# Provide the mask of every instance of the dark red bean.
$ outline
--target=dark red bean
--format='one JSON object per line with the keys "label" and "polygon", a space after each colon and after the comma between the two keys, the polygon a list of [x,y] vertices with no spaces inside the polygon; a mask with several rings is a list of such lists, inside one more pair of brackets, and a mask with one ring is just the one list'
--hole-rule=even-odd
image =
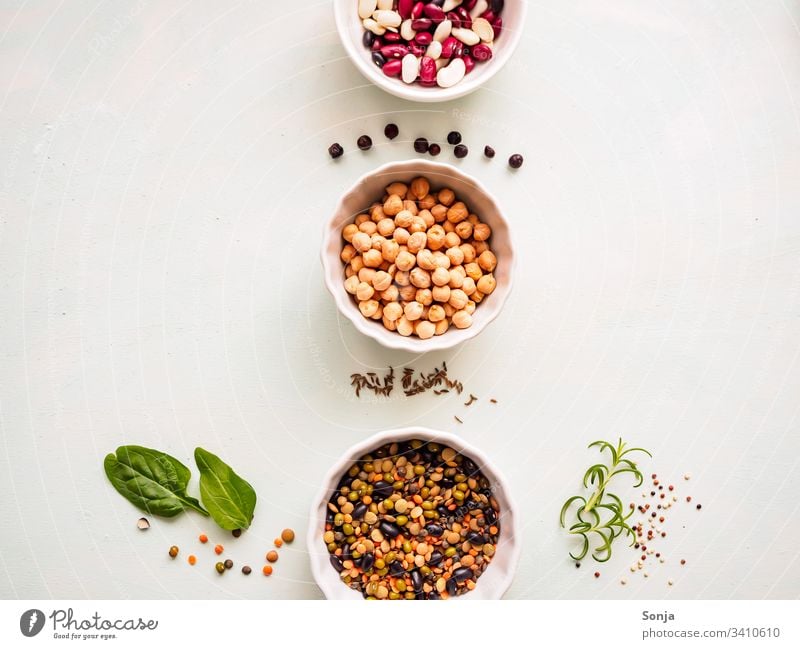
{"label": "dark red bean", "polygon": [[402,61],[399,59],[391,59],[384,64],[382,69],[385,75],[391,77],[400,76],[402,69]]}
{"label": "dark red bean", "polygon": [[423,11],[425,16],[429,18],[435,23],[439,23],[445,19],[445,14],[441,8],[433,3],[425,4]]}
{"label": "dark red bean", "polygon": [[428,140],[423,137],[419,137],[414,142],[414,148],[417,153],[427,153],[429,146]]}
{"label": "dark red bean", "polygon": [[485,157],[490,158],[490,159],[495,157],[495,151],[491,146],[487,145],[486,145],[484,149],[484,153]]}
{"label": "dark red bean", "polygon": [[400,34],[396,32],[391,32],[387,31],[383,36],[383,40],[388,43],[398,43],[403,40]]}
{"label": "dark red bean", "polygon": [[452,12],[447,13],[446,18],[452,22],[452,28],[460,28],[462,25],[461,16],[454,11],[450,11]]}
{"label": "dark red bean", "polygon": [[341,157],[343,154],[343,149],[339,143],[335,143],[330,145],[328,149],[329,155],[334,159]]}
{"label": "dark red bean", "polygon": [[369,30],[365,30],[362,37],[362,44],[367,48],[371,48],[375,39],[375,34]]}
{"label": "dark red bean", "polygon": [[442,46],[442,50],[441,57],[446,59],[453,58],[457,57],[456,51],[461,44],[455,37],[449,36],[443,41]]}
{"label": "dark red bean", "polygon": [[454,153],[455,157],[460,159],[466,157],[468,154],[468,147],[463,144],[458,144],[454,149]]}
{"label": "dark red bean", "polygon": [[423,13],[424,6],[424,2],[416,2],[413,6],[411,14],[411,18],[415,20],[421,17]]}
{"label": "dark red bean", "polygon": [[369,150],[372,146],[372,142],[371,138],[367,135],[361,135],[357,141],[357,145],[360,150],[364,151]]}
{"label": "dark red bean", "polygon": [[503,11],[504,7],[504,0],[491,0],[490,3],[491,10],[496,14],[498,14]]}
{"label": "dark red bean", "polygon": [[471,11],[477,3],[477,0],[466,0],[463,4],[467,10],[467,11]]}
{"label": "dark red bean", "polygon": [[492,23],[493,21],[496,17],[494,13],[490,10],[485,11],[480,17],[484,18],[487,22]]}
{"label": "dark red bean", "polygon": [[486,43],[481,43],[474,46],[471,51],[471,55],[475,60],[480,61],[486,61],[492,58],[493,53],[491,48]]}
{"label": "dark red bean", "polygon": [[386,60],[379,51],[373,52],[371,57],[374,64],[379,68],[383,68],[386,62]]}
{"label": "dark red bean", "polygon": [[[517,169],[521,167],[524,161],[523,157],[519,154],[513,154],[509,159],[508,163],[512,168]],[[654,517],[656,516],[655,511],[652,515]]]}
{"label": "dark red bean", "polygon": [[428,30],[432,27],[433,23],[430,19],[426,18],[421,18],[413,21],[412,24],[412,29],[418,32]]}
{"label": "dark red bean", "polygon": [[379,51],[385,44],[381,38],[375,38],[371,47],[372,52],[373,51]]}
{"label": "dark red bean", "polygon": [[441,151],[441,146],[435,143],[431,143],[429,146],[428,153],[432,156],[438,156]]}
{"label": "dark red bean", "polygon": [[427,46],[432,42],[433,38],[431,33],[423,31],[417,33],[415,37],[415,42],[422,46]]}
{"label": "dark red bean", "polygon": [[450,131],[447,136],[447,140],[449,144],[454,145],[461,143],[462,139],[461,133],[457,131]]}
{"label": "dark red bean", "polygon": [[498,16],[491,24],[493,29],[494,34],[494,38],[497,39],[500,35],[502,31],[503,23],[502,18]]}
{"label": "dark red bean", "polygon": [[414,5],[414,0],[398,0],[397,11],[403,19],[407,19],[411,16]]}
{"label": "dark red bean", "polygon": [[465,74],[469,74],[473,70],[475,66],[475,61],[472,56],[466,55],[462,55],[461,57],[464,62],[465,66]]}
{"label": "dark red bean", "polygon": [[[399,128],[395,123],[390,123],[385,126],[384,131],[385,136],[389,139],[393,139],[397,137],[399,133]],[[355,518],[355,512],[359,507],[355,507],[353,514]]]}
{"label": "dark red bean", "polygon": [[410,51],[407,45],[396,43],[386,45],[381,48],[380,53],[387,59],[402,59]]}
{"label": "dark red bean", "polygon": [[470,29],[472,25],[472,20],[470,15],[463,5],[455,9],[456,13],[461,17],[461,25],[465,28]]}
{"label": "dark red bean", "polygon": [[419,58],[425,55],[426,48],[421,45],[417,43],[412,42],[408,44],[409,48],[409,52],[413,54]]}
{"label": "dark red bean", "polygon": [[437,71],[435,60],[432,58],[427,56],[423,56],[420,62],[420,68],[419,77],[421,82],[425,85],[431,85],[435,84]]}

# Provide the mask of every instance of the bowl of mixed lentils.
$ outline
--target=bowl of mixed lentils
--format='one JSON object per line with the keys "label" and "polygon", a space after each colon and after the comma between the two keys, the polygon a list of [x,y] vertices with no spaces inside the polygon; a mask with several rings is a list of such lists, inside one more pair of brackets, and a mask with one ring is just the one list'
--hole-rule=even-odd
{"label": "bowl of mixed lentils", "polygon": [[327,599],[500,599],[510,586],[520,553],[520,532],[509,490],[502,476],[482,452],[453,434],[420,427],[383,431],[354,446],[330,469],[312,506],[307,538],[313,576]]}

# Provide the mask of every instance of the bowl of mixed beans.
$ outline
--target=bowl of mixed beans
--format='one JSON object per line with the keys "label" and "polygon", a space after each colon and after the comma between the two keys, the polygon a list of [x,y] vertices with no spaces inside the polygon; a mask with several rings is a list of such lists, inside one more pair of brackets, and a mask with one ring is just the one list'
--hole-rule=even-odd
{"label": "bowl of mixed beans", "polygon": [[508,487],[498,471],[480,450],[449,433],[418,427],[381,432],[351,448],[329,472],[312,507],[308,541],[313,577],[328,599],[366,599],[389,600],[412,599],[500,599],[510,585],[520,552],[520,536]]}

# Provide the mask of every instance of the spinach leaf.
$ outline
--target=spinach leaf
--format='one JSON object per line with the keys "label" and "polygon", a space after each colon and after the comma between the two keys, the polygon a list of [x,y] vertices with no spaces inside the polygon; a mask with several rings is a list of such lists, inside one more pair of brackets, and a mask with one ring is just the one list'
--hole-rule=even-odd
{"label": "spinach leaf", "polygon": [[120,446],[115,453],[108,454],[104,461],[105,473],[116,490],[133,504],[148,513],[166,517],[173,517],[190,508],[207,516],[208,512],[202,507],[198,500],[187,495],[186,490],[191,473],[189,469],[178,460],[160,451],[134,445]]}
{"label": "spinach leaf", "polygon": [[195,451],[195,460],[200,471],[200,487],[201,499],[215,522],[224,530],[247,529],[251,524],[256,503],[256,493],[250,484],[235,473],[228,465],[215,455],[199,447]]}

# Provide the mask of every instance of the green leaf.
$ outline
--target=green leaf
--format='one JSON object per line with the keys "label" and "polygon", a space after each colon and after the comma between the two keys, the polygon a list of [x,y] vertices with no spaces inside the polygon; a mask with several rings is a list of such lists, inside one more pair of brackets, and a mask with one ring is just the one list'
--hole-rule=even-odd
{"label": "green leaf", "polygon": [[173,517],[188,509],[194,509],[207,517],[208,513],[195,498],[188,496],[186,490],[191,473],[189,469],[174,457],[160,451],[134,445],[120,446],[115,452],[107,455],[104,461],[104,470],[109,480],[118,492],[133,504],[149,514],[167,517]]}
{"label": "green leaf", "polygon": [[232,468],[215,455],[199,447],[195,451],[195,459],[200,472],[200,491],[202,501],[216,523],[225,530],[246,529],[251,524],[256,503],[256,493],[250,484],[234,472]]}

